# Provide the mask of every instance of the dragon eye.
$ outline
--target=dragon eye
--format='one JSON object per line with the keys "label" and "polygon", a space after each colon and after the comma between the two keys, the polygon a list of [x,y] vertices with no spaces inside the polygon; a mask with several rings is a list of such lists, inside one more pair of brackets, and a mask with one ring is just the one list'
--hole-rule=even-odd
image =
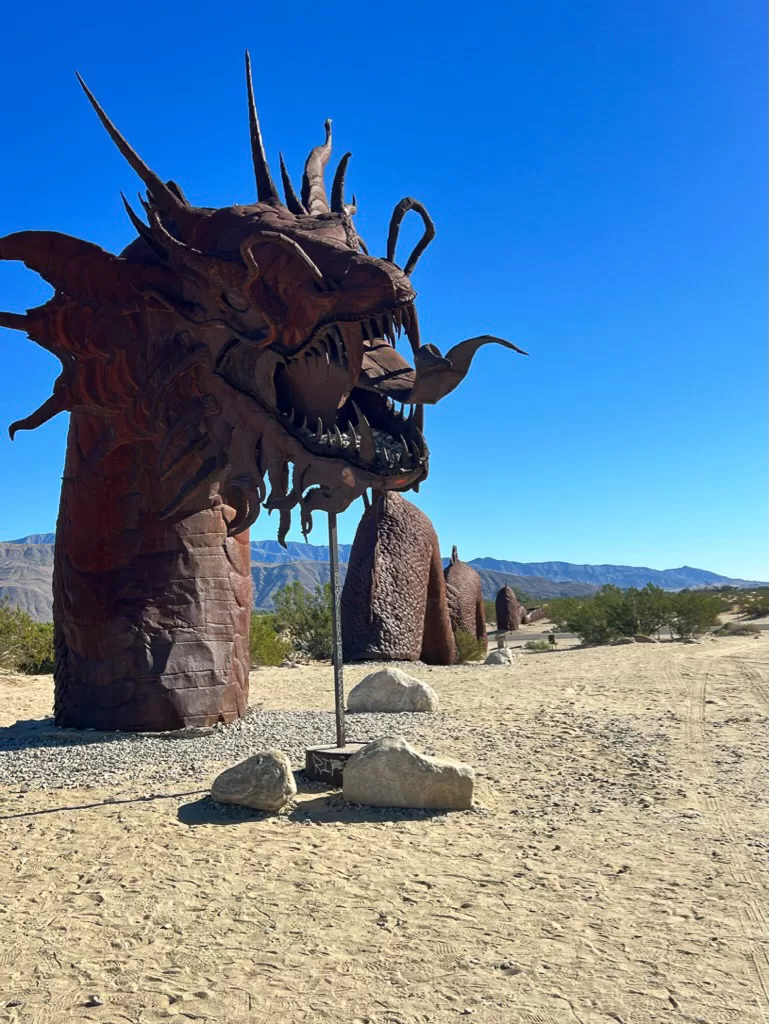
{"label": "dragon eye", "polygon": [[226,290],[221,293],[221,297],[228,306],[235,311],[242,313],[248,311],[250,305],[246,298],[239,292],[231,290]]}

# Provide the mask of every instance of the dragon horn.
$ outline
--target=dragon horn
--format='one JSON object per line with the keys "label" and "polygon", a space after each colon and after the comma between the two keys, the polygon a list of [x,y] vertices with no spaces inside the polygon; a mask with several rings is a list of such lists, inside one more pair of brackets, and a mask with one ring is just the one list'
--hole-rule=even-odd
{"label": "dragon horn", "polygon": [[324,171],[330,157],[332,144],[331,121],[326,119],[325,126],[325,140],[323,144],[312,149],[306,161],[302,185],[302,201],[308,212],[312,215],[329,211],[329,205],[325,190],[324,177]]}
{"label": "dragon horn", "polygon": [[333,180],[331,194],[331,211],[339,213],[345,213],[346,211],[344,200],[345,178],[348,164],[352,154],[348,151],[341,159],[338,166]]}
{"label": "dragon horn", "polygon": [[278,192],[272,178],[266,156],[255,103],[249,51],[245,52],[246,79],[248,98],[251,149],[257,190],[258,201],[263,202],[280,201]]}
{"label": "dragon horn", "polygon": [[190,210],[179,198],[175,191],[160,179],[141,159],[110,120],[77,71],[76,76],[88,99],[106,130],[125,159],[145,184],[155,202],[163,212],[170,216],[176,223],[182,224],[189,219]]}
{"label": "dragon horn", "polygon": [[307,213],[307,211],[296,194],[287,169],[282,152],[280,155],[280,166],[286,201],[287,209],[296,215],[302,215]]}

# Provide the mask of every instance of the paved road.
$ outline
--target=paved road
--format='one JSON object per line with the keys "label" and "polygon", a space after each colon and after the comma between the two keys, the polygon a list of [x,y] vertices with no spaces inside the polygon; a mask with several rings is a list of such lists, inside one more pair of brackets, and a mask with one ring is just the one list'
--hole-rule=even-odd
{"label": "paved road", "polygon": [[[513,644],[524,643],[530,640],[547,640],[550,633],[546,631],[539,633],[519,633],[514,631],[506,634],[506,646]],[[569,632],[556,632],[555,636],[557,640],[575,639],[576,635]],[[757,623],[758,628],[764,631],[769,631],[769,623]],[[489,639],[490,643],[496,641],[498,634],[494,633],[489,633]],[[661,636],[668,637],[671,635],[668,631],[662,631]]]}

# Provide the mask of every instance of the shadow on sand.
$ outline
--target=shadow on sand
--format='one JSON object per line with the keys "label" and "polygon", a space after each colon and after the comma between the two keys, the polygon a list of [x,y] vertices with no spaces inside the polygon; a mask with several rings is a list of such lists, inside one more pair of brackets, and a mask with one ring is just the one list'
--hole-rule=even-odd
{"label": "shadow on sand", "polygon": [[[328,791],[322,784],[308,782],[302,772],[295,772],[299,798],[288,812],[280,815],[293,822],[321,824],[328,823],[347,823],[422,820],[448,815],[449,811],[365,806],[345,803],[339,790]],[[231,826],[243,822],[258,822],[270,820],[276,815],[235,805],[227,805],[216,802],[208,794],[202,798],[180,806],[177,815],[179,822],[190,826],[207,824]],[[308,799],[303,798],[311,794],[315,794]]]}

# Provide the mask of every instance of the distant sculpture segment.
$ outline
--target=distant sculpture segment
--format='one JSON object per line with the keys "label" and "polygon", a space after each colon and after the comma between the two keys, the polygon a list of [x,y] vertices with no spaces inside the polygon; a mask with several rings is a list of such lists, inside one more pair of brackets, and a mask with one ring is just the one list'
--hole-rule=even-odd
{"label": "distant sculpture segment", "polygon": [[430,664],[453,664],[457,656],[449,615],[438,539],[430,521],[422,511],[394,491],[378,494],[361,519],[351,551],[341,601],[345,661],[380,660],[421,660]]}
{"label": "distant sculpture segment", "polygon": [[450,562],[444,571],[454,632],[462,631],[468,633],[487,644],[485,609],[480,576],[471,566],[459,560],[456,546],[454,545]]}
{"label": "distant sculpture segment", "polygon": [[497,629],[501,631],[514,631],[519,629],[521,622],[521,607],[512,588],[505,586],[496,595],[495,603],[497,622]]}
{"label": "distant sculpture segment", "polygon": [[546,616],[544,609],[540,607],[535,608],[529,611],[518,601],[514,591],[508,586],[504,586],[496,595],[495,604],[497,620],[497,629],[504,632],[517,630],[522,626],[542,619]]}
{"label": "distant sculpture segment", "polygon": [[[370,258],[352,223],[355,206],[344,199],[348,153],[341,160],[328,198],[323,175],[331,153],[331,124],[307,160],[299,196],[281,162],[285,199],[281,200],[266,160],[247,63],[248,108],[258,202],[219,209],[192,207],[174,182],[158,178],[122,137],[84,85],[89,99],[113,141],[147,188],[143,221],[124,200],[137,237],[118,257],[84,241],[51,231],[23,231],[0,238],[0,259],[22,261],[54,287],[54,297],[25,314],[0,313],[0,326],[24,331],[63,363],[52,394],[33,414],[11,425],[9,434],[36,427],[63,411],[71,412],[55,557],[56,722],[66,726],[158,730],[230,720],[242,714],[247,702],[250,587],[247,532],[263,505],[278,512],[281,543],[290,529],[292,510],[298,509],[305,536],[315,511],[341,511],[366,491],[408,490],[428,476],[428,451],[423,432],[423,405],[439,401],[461,382],[477,349],[488,342],[510,343],[485,335],[459,343],[443,357],[435,346],[421,344],[410,274],[435,230],[422,204],[406,198],[393,211],[385,258]],[[395,262],[399,226],[409,209],[420,214],[425,232],[402,270]],[[413,368],[395,349],[396,338],[404,331],[414,355]]]}

